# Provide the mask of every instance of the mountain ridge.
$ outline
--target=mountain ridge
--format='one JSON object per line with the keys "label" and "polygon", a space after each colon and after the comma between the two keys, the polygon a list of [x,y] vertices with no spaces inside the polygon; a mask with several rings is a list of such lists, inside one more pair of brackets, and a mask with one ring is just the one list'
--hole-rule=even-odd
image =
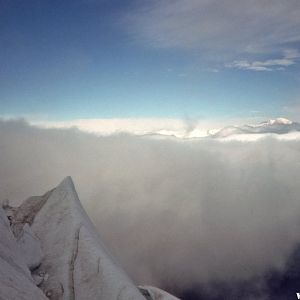
{"label": "mountain ridge", "polygon": [[[145,300],[143,293],[132,281],[115,259],[104,246],[93,224],[81,204],[75,189],[72,179],[68,175],[59,185],[42,196],[30,197],[17,207],[13,207],[6,203],[0,206],[0,299],[11,300],[42,300],[46,299],[59,300],[73,299],[80,300]],[[168,300],[170,295],[162,291],[157,293],[149,292],[150,300],[162,299]]]}

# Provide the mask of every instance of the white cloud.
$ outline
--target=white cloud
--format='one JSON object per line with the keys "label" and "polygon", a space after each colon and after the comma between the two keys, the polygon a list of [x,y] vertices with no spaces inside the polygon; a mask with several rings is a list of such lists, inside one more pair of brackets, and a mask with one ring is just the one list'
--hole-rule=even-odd
{"label": "white cloud", "polygon": [[[284,1],[278,0],[243,0],[239,1],[233,0],[220,1],[216,0],[170,0],[160,1],[156,0],[147,2],[138,9],[134,9],[125,16],[125,23],[133,39],[138,42],[145,41],[154,47],[167,48],[196,49],[208,60],[219,60],[223,62],[231,58],[238,57],[242,54],[254,55],[259,54],[275,54],[281,52],[292,44],[300,41],[300,4],[298,0],[288,0]],[[265,70],[269,66],[252,66],[257,70]],[[272,62],[284,66],[288,61]],[[286,60],[296,58],[286,56]]]}
{"label": "white cloud", "polygon": [[[159,138],[177,137],[184,140],[188,139],[201,138],[212,136],[221,130],[225,129],[234,124],[233,128],[242,128],[247,124],[254,127],[266,121],[263,117],[251,117],[253,118],[231,119],[225,119],[217,121],[210,120],[184,119],[150,118],[111,119],[76,119],[68,121],[42,121],[33,120],[29,123],[40,128],[52,129],[50,128],[64,129],[76,128],[83,132],[92,133],[99,136],[105,136],[114,135],[122,133],[140,136],[144,135]],[[229,137],[216,137],[226,141],[236,140],[241,141],[254,141],[266,138],[267,136],[280,140],[291,140],[300,138],[300,132],[289,132],[282,134],[279,128],[268,131],[264,129],[261,133],[251,132],[239,133],[232,132]],[[283,108],[286,115],[287,113],[287,108]],[[254,111],[255,114],[259,114],[259,111]]]}
{"label": "white cloud", "polygon": [[[126,133],[139,136],[144,135],[152,135],[158,137],[173,137],[187,139],[207,137],[210,134],[217,131],[230,124],[234,124],[237,126],[248,124],[255,124],[266,120],[262,117],[252,117],[250,118],[236,118],[215,120],[201,119],[151,118],[145,118],[95,119],[76,119],[68,121],[60,121],[30,120],[30,124],[38,127],[47,129],[54,128],[61,129],[76,128],[84,132],[92,133],[101,136],[115,135],[121,133]],[[16,118],[6,118],[6,120],[14,119]],[[249,141],[253,139],[253,137],[249,137]],[[259,112],[255,112],[257,115]]]}
{"label": "white cloud", "polygon": [[165,134],[179,136],[184,136],[188,130],[187,125],[185,121],[180,119],[154,118],[145,118],[115,119],[76,119],[75,120],[58,122],[54,121],[32,121],[31,124],[46,128],[68,128],[75,127],[81,130],[86,132],[95,133],[101,135],[107,135],[119,133],[128,133],[137,135],[152,134]]}
{"label": "white cloud", "polygon": [[281,58],[273,59],[269,59],[262,61],[254,61],[250,62],[246,60],[235,61],[231,63],[226,64],[225,66],[229,68],[234,68],[243,70],[262,71],[284,70],[287,67],[295,64],[300,57],[300,52],[296,49],[290,49],[285,51],[283,57]]}
{"label": "white cloud", "polygon": [[22,200],[28,196],[40,194],[54,187],[65,175],[72,175],[78,190],[80,198],[94,221],[105,243],[131,275],[140,283],[163,285],[166,279],[176,287],[220,279],[240,279],[259,274],[271,267],[280,267],[296,243],[300,240],[299,164],[300,140],[284,141],[269,138],[250,143],[199,140],[180,143],[169,140],[156,140],[129,135],[97,136],[74,130],[40,129],[31,127],[23,122],[0,122],[0,199]]}

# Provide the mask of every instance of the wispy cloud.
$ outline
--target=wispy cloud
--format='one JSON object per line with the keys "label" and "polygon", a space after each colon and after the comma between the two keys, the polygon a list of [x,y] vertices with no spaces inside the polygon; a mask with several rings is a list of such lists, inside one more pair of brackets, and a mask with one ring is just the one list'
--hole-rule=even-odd
{"label": "wispy cloud", "polygon": [[283,70],[287,67],[295,64],[298,59],[300,58],[300,54],[298,50],[296,49],[291,49],[284,51],[284,54],[282,58],[273,59],[269,59],[262,61],[253,61],[241,60],[235,61],[231,63],[226,64],[225,66],[229,68],[234,68],[243,70],[260,71],[264,71]]}
{"label": "wispy cloud", "polygon": [[[269,54],[276,55],[300,41],[300,4],[298,0],[267,0],[263,1],[257,0],[244,1],[228,0],[223,1],[211,0],[171,0],[161,1],[155,0],[142,5],[137,9],[132,10],[124,19],[132,38],[137,42],[147,43],[154,47],[162,48],[195,49],[199,51],[200,55],[209,60],[217,60],[225,62],[231,59],[240,58],[242,53],[254,57],[258,54]],[[240,64],[242,68],[249,68],[257,70],[268,70],[274,66],[283,67],[293,63],[292,57],[285,57],[284,59],[280,59],[251,63],[243,60]]]}

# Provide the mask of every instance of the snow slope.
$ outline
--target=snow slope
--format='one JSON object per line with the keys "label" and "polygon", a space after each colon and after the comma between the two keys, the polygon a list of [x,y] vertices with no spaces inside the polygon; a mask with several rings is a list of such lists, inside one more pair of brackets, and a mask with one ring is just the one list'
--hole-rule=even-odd
{"label": "snow slope", "polygon": [[73,185],[71,178],[67,177],[60,185],[51,192],[47,200],[35,216],[31,228],[41,241],[43,251],[45,256],[40,269],[43,273],[48,275],[48,279],[41,284],[41,288],[50,299],[92,299],[115,300],[144,299],[139,291],[107,252],[101,242],[93,225],[81,205]]}
{"label": "snow slope", "polygon": [[102,243],[92,223],[80,203],[71,178],[67,176],[59,186],[42,196],[30,197],[18,207],[12,207],[7,204],[1,205],[0,210],[0,300],[43,300],[47,299],[58,300],[143,300],[147,299],[176,300],[172,295],[155,288],[149,287],[149,294],[146,298],[127,276],[120,266],[108,252]]}
{"label": "snow slope", "polygon": [[[1,239],[0,246],[0,300],[45,300],[47,299],[40,289],[36,285],[32,277],[30,270],[28,266],[29,258],[25,259],[23,253],[22,249],[18,243],[10,227],[6,212],[0,206],[0,235]],[[26,240],[25,236],[22,241]]]}

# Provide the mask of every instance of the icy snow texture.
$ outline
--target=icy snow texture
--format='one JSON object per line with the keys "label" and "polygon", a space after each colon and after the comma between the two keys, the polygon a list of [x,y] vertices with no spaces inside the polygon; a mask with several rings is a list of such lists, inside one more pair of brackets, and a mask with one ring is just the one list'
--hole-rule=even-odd
{"label": "icy snow texture", "polygon": [[47,200],[35,216],[31,228],[41,241],[43,251],[45,256],[42,263],[40,270],[49,275],[48,279],[43,282],[40,287],[50,299],[78,299],[87,300],[91,299],[112,300],[144,300],[144,298],[138,290],[132,283],[122,270],[105,251],[94,227],[81,205],[73,185],[71,178],[67,177],[58,187],[51,192]]}
{"label": "icy snow texture", "polygon": [[[7,203],[3,205],[4,210],[0,206],[0,300],[43,300],[47,299],[58,300],[143,300],[177,300],[173,296],[157,288],[149,287],[138,289],[104,248],[92,223],[80,203],[71,178],[67,176],[58,187],[42,196],[30,197],[18,207],[12,207]],[[143,296],[140,290],[144,292],[148,295]]]}
{"label": "icy snow texture", "polygon": [[23,252],[19,246],[11,230],[7,216],[1,206],[0,209],[0,239],[1,237],[0,246],[0,300],[47,300],[47,299],[40,289],[36,287],[27,264],[28,261],[24,259]]}
{"label": "icy snow texture", "polygon": [[30,270],[37,268],[40,264],[43,258],[43,254],[41,248],[39,239],[34,235],[32,233],[30,228],[28,224],[24,224],[23,230],[19,237],[18,236],[17,242],[22,252],[23,257],[25,260]]}

